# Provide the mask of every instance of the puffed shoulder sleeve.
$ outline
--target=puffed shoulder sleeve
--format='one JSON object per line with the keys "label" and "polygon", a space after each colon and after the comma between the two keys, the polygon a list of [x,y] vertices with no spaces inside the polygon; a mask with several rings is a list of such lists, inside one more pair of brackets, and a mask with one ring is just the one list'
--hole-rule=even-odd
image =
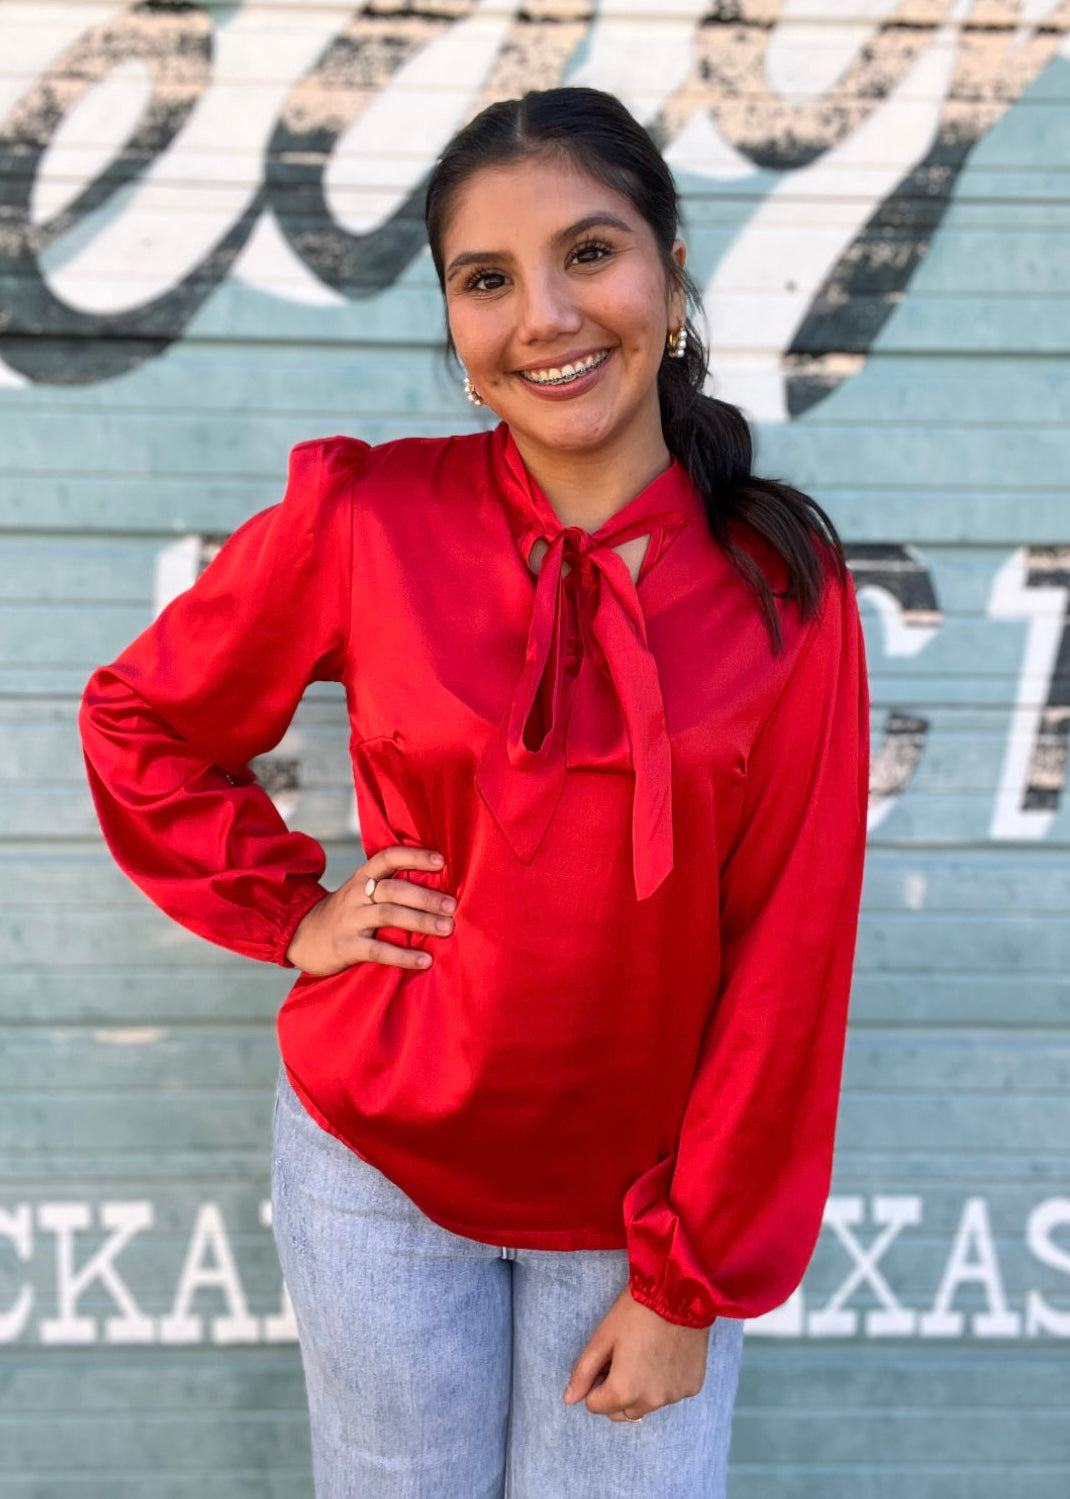
{"label": "puffed shoulder sleeve", "polygon": [[347,654],[353,566],[353,489],[369,446],[355,439],[333,438],[300,444],[292,450],[284,499],[252,516],[234,531],[190,588],[174,599],[115,660],[94,670],[82,694],[78,721],[91,795],[104,838],[117,864],[156,905],[191,932],[238,953],[291,968],[285,952],[301,917],[328,892],[320,882],[327,856],[316,839],[287,827],[248,763],[279,743],[309,682],[342,679]]}
{"label": "puffed shoulder sleeve", "polygon": [[719,1316],[754,1318],[784,1303],[800,1283],[816,1243],[829,1188],[865,852],[869,764],[869,704],[862,631],[852,581],[831,575],[820,614],[806,627],[778,698],[751,745],[740,831],[721,870],[722,976],[682,1121],[677,1148],[628,1188],[624,1201],[632,1296],[671,1321],[705,1327]]}

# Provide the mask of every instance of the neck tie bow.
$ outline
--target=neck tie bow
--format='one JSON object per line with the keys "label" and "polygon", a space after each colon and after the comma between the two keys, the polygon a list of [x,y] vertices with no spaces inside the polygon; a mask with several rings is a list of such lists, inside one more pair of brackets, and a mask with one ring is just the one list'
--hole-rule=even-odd
{"label": "neck tie bow", "polygon": [[[671,753],[657,665],[648,645],[645,619],[628,566],[613,548],[637,536],[650,535],[640,574],[644,578],[671,536],[681,528],[697,498],[684,469],[676,462],[594,532],[563,524],[526,472],[506,427],[495,433],[503,463],[495,465],[509,490],[513,536],[530,572],[533,545],[541,536],[548,544],[538,571],[522,669],[509,707],[493,732],[475,772],[477,788],[517,855],[526,863],[534,856],[563,792],[569,765],[634,772],[631,825],[633,878],[637,900],[655,892],[673,866]],[[610,690],[597,692],[583,671],[584,659]]]}

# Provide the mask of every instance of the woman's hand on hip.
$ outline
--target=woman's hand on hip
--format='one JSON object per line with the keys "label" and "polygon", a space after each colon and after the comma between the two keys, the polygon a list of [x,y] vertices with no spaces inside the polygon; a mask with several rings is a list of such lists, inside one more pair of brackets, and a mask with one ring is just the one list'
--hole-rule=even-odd
{"label": "woman's hand on hip", "polygon": [[592,1334],[574,1366],[563,1398],[569,1405],[584,1399],[589,1411],[622,1422],[699,1393],[704,1383],[710,1327],[693,1328],[671,1322],[634,1299],[626,1285]]}
{"label": "woman's hand on hip", "polygon": [[[439,872],[443,866],[431,850],[393,844],[379,851],[358,868],[339,888],[313,905],[297,926],[285,955],[296,967],[313,976],[330,976],[358,962],[374,962],[418,970],[430,966],[431,956],[422,949],[405,947],[380,940],[375,934],[379,926],[391,926],[442,937],[451,935],[456,899],[446,892],[406,879],[390,877],[399,869],[411,868]],[[372,877],[378,880],[372,901],[365,893],[366,881]]]}

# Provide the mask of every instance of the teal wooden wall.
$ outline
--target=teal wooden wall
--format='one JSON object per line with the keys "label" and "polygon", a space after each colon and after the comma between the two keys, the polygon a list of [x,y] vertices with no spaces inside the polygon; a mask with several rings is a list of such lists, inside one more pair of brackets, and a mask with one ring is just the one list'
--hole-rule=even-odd
{"label": "teal wooden wall", "polygon": [[[614,88],[656,133],[685,190],[692,263],[706,292],[716,392],[742,405],[756,426],[761,470],[792,479],[825,502],[849,542],[865,615],[874,695],[872,828],[834,1184],[822,1237],[799,1295],[749,1328],[732,1455],[732,1499],[1052,1499],[1070,1492],[1070,793],[1066,787],[1070,720],[1070,11],[1038,0],[859,0],[851,6],[814,0],[474,3],[123,5],[0,2],[0,986],[0,1499],[309,1499],[307,1434],[300,1366],[266,1215],[275,1014],[290,978],[199,942],[165,919],[116,871],[101,843],[85,784],[74,714],[87,673],[129,641],[242,519],[279,496],[291,443],[338,430],[368,438],[462,430],[476,420],[435,354],[442,316],[416,213],[425,169],[447,133],[489,98],[567,79]],[[360,861],[340,702],[321,687],[260,771],[287,818],[325,841],[332,885]]]}

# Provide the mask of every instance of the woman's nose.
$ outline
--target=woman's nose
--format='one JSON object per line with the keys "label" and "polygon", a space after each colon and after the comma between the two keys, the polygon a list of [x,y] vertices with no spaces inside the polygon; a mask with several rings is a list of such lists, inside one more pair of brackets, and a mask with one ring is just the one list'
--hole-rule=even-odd
{"label": "woman's nose", "polygon": [[582,317],[568,283],[562,278],[552,275],[541,275],[527,280],[520,299],[518,317],[518,335],[522,341],[533,343],[550,341],[564,333],[576,332],[582,325]]}

